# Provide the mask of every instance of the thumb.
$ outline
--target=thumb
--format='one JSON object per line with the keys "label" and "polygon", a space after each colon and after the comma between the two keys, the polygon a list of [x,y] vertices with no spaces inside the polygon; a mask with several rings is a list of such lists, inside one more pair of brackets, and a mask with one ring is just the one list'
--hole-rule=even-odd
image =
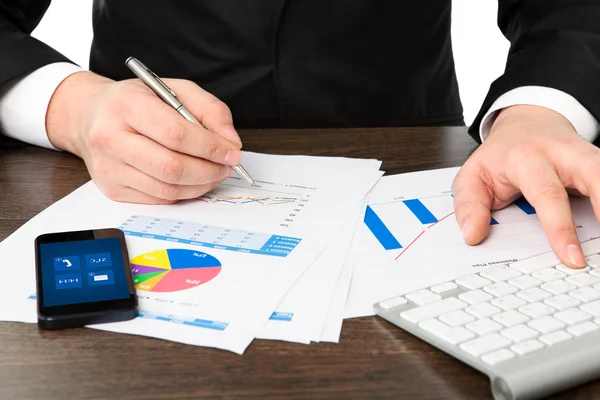
{"label": "thumb", "polygon": [[475,245],[483,241],[489,232],[491,220],[491,206],[493,202],[493,197],[488,187],[482,179],[475,173],[465,168],[460,170],[453,183],[452,188],[454,196],[454,202],[456,217],[458,223],[462,231],[465,242],[470,245]]}

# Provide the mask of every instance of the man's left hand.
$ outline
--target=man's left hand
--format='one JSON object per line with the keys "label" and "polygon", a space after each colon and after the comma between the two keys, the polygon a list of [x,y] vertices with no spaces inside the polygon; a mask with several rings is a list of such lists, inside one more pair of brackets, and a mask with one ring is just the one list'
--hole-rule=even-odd
{"label": "man's left hand", "polygon": [[523,195],[535,209],[544,230],[554,251],[564,264],[573,268],[583,268],[586,264],[575,228],[567,191],[572,190],[590,198],[597,218],[600,221],[600,149],[580,137],[567,119],[557,112],[543,107],[520,105],[506,108],[499,113],[486,140],[471,156],[461,169],[452,186],[455,199],[456,218],[463,232],[465,241],[471,245],[479,244],[487,235],[490,229],[491,211],[501,209]]}

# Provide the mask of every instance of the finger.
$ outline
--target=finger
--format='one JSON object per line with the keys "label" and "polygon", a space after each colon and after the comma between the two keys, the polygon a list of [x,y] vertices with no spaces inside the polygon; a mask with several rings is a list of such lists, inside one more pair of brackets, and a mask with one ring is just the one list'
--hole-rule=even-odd
{"label": "finger", "polygon": [[150,196],[150,197],[168,201],[184,200],[197,198],[214,189],[221,182],[214,182],[209,184],[192,186],[169,184],[158,180],[141,172],[130,166],[126,166],[123,172],[120,182],[122,185],[126,185],[132,189]]}
{"label": "finger", "polygon": [[128,106],[128,111],[124,115],[125,123],[139,133],[174,151],[205,159],[213,162],[225,165],[236,165],[240,163],[242,156],[238,146],[221,136],[185,119],[174,110],[155,97],[149,96]]}
{"label": "finger", "polygon": [[233,123],[232,113],[227,105],[215,96],[194,83],[189,81],[177,80],[170,80],[168,84],[172,85],[180,100],[191,113],[198,118],[202,125],[212,132],[216,133],[220,135],[236,145],[238,149],[242,147],[242,143]]}
{"label": "finger", "polygon": [[227,177],[231,174],[231,168],[226,166],[172,151],[145,137],[134,133],[123,133],[119,139],[119,143],[113,143],[113,151],[121,161],[150,176],[165,183],[181,185],[205,185],[220,181]]}
{"label": "finger", "polygon": [[574,268],[582,268],[586,264],[576,232],[568,196],[564,186],[553,167],[546,163],[534,158],[517,169],[516,180],[516,186],[520,188],[525,197],[535,209],[541,224],[555,253],[565,265]]}
{"label": "finger", "polygon": [[111,187],[103,188],[99,186],[102,192],[110,199],[114,201],[121,202],[141,204],[160,205],[173,204],[175,201],[158,198],[139,191],[132,188],[118,185],[111,185]]}
{"label": "finger", "polygon": [[464,166],[459,172],[453,183],[452,189],[454,196],[454,202],[457,221],[463,232],[463,236],[466,243],[470,245],[474,245],[479,243],[486,237],[489,232],[491,219],[491,208],[493,201],[493,197],[485,182],[479,176],[479,175],[469,168],[465,169]]}

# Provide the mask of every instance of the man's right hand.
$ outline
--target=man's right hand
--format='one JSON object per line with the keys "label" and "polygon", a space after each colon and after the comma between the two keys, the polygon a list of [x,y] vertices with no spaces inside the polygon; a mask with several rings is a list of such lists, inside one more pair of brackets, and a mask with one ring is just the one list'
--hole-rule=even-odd
{"label": "man's right hand", "polygon": [[231,172],[231,166],[241,162],[241,141],[234,128],[230,111],[224,103],[192,82],[183,80],[165,79],[166,83],[174,90],[182,104],[201,122],[202,126],[198,126],[188,121],[161,100],[138,79],[116,82],[88,72],[78,72],[66,78],[55,91],[48,107],[46,125],[49,139],[56,148],[71,152],[84,160],[92,178],[107,197],[117,201],[152,204],[167,204],[179,200],[195,198],[209,191],[228,177]]}

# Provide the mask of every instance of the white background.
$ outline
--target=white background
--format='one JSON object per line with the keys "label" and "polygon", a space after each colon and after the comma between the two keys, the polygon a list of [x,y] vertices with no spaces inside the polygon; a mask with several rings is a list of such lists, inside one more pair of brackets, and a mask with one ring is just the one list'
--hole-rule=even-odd
{"label": "white background", "polygon": [[[458,80],[464,109],[465,123],[470,124],[476,115],[492,81],[503,72],[509,44],[497,27],[497,0],[452,0],[453,6],[452,36]],[[47,14],[34,32],[34,36],[49,44],[83,67],[87,67],[91,42],[93,37],[91,20],[92,0],[53,0]]]}

